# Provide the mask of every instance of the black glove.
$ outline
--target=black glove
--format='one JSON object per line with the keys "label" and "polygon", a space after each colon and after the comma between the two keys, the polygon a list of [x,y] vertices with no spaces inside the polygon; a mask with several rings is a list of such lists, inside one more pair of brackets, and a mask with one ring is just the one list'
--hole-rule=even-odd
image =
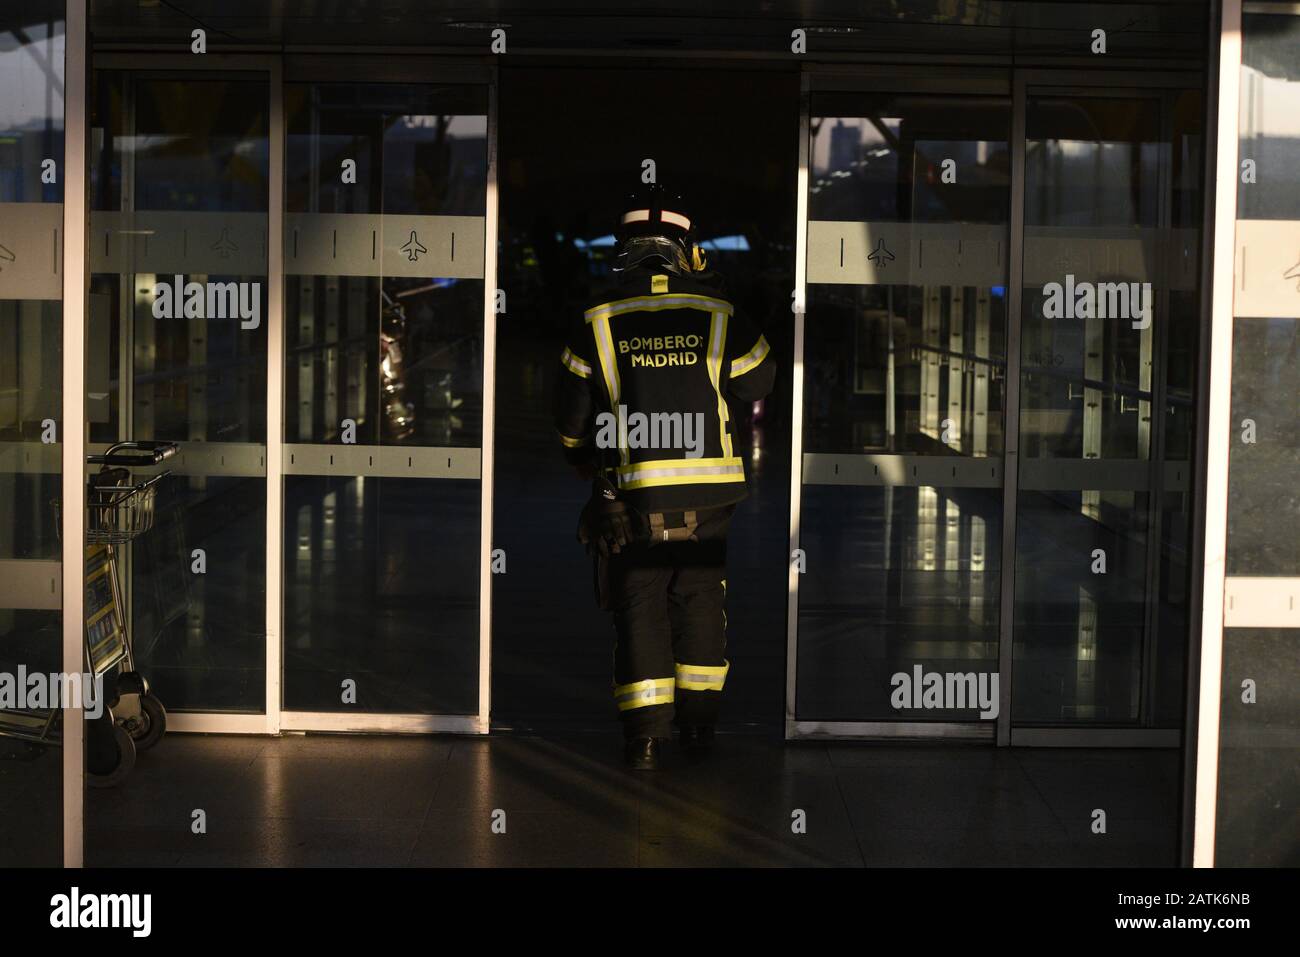
{"label": "black glove", "polygon": [[593,483],[593,495],[584,507],[580,516],[577,533],[578,541],[586,547],[588,554],[598,553],[605,557],[619,552],[634,541],[635,531],[632,511],[627,503],[618,498],[615,488],[605,479],[597,478]]}

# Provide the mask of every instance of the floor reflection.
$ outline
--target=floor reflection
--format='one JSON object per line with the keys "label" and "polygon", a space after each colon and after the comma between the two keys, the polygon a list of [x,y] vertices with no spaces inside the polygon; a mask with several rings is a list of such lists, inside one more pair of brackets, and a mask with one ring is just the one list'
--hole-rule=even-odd
{"label": "floor reflection", "polygon": [[[88,801],[87,862],[88,866],[326,866],[1171,866],[1176,860],[1177,752],[781,744],[766,737],[723,735],[713,762],[690,764],[673,751],[669,768],[655,775],[633,775],[619,766],[616,736],[570,734],[479,739],[319,736],[268,738],[171,736],[138,765],[128,788],[93,793]],[[1091,808],[1107,807],[1109,832],[1102,842],[1089,830]],[[208,810],[209,833],[194,836],[188,825],[193,807]],[[794,834],[790,823],[796,809],[806,815],[807,833]],[[492,832],[493,811],[505,811],[505,834]]]}

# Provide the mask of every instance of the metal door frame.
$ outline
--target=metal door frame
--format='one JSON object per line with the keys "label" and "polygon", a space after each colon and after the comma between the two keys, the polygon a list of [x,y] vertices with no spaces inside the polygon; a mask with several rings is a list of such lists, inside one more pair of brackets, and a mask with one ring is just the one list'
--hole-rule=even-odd
{"label": "metal door frame", "polygon": [[[88,169],[88,85],[87,36],[88,0],[65,0],[65,19],[63,196],[62,373],[61,515],[62,671],[68,675],[85,671],[84,571],[86,390],[85,385],[85,335],[89,290],[87,245],[89,194]],[[80,868],[84,861],[85,722],[80,708],[64,708],[62,718],[62,866]]]}
{"label": "metal door frame", "polygon": [[[278,734],[284,731],[487,734],[489,727],[491,678],[491,587],[496,325],[495,305],[497,248],[497,68],[466,57],[438,64],[425,57],[361,56],[319,56],[296,54],[243,53],[191,55],[144,51],[130,53],[114,50],[90,55],[89,69],[117,69],[140,73],[155,71],[248,72],[267,73],[269,117],[269,187],[267,221],[267,370],[265,470],[266,494],[265,702],[260,712],[169,711],[169,731],[208,733]],[[284,87],[287,71],[296,79],[336,79],[357,82],[450,82],[486,86],[488,95],[483,318],[483,441],[479,453],[480,496],[478,708],[474,714],[450,714],[288,711],[283,706],[284,422],[284,244],[286,119],[284,112]],[[256,454],[256,446],[241,452]],[[247,468],[245,461],[231,468]]]}
{"label": "metal door frame", "polygon": [[[788,579],[785,732],[786,739],[823,738],[870,739],[920,738],[995,741],[998,746],[1098,747],[1179,747],[1182,729],[1033,726],[1011,726],[1011,697],[1014,677],[1015,539],[1019,484],[1019,436],[1025,192],[1026,108],[1030,91],[1063,90],[1085,95],[1150,97],[1159,101],[1162,127],[1167,123],[1167,103],[1172,89],[1204,88],[1205,75],[1195,71],[1088,70],[1077,68],[963,68],[809,65],[802,74],[798,158],[795,313],[792,398],[790,506],[790,558]],[[1006,345],[1006,400],[1002,470],[1003,505],[999,603],[999,712],[993,728],[982,722],[858,721],[801,721],[796,708],[797,687],[799,574],[793,557],[799,547],[803,477],[803,370],[807,291],[806,275],[811,91],[819,90],[1004,95],[1011,99],[1011,165]],[[1157,503],[1149,503],[1146,578],[1149,587],[1158,573],[1159,553]],[[1144,627],[1142,693],[1145,716],[1150,675],[1145,666],[1153,659],[1151,627]],[[1168,226],[1169,171],[1162,162],[1159,184],[1160,227]],[[1160,361],[1153,384],[1153,410],[1157,384],[1163,393],[1165,353],[1157,346]],[[1161,464],[1149,454],[1147,472],[1150,478]],[[1167,342],[1167,322],[1157,331]],[[1152,432],[1152,448],[1164,427]],[[1154,612],[1148,607],[1145,620],[1149,623]]]}

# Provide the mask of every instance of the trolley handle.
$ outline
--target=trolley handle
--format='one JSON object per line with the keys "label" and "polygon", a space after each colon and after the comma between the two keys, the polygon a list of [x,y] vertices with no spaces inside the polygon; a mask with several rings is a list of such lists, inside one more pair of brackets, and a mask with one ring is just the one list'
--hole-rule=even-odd
{"label": "trolley handle", "polygon": [[169,470],[165,470],[135,485],[125,480],[123,484],[96,484],[93,474],[87,485],[88,492],[93,492],[111,496],[111,502],[87,500],[90,506],[100,507],[106,504],[122,503],[133,497],[150,490],[173,473]]}
{"label": "trolley handle", "polygon": [[123,441],[113,445],[103,454],[88,454],[86,459],[88,464],[123,467],[141,467],[158,464],[174,455],[178,450],[178,443],[169,441]]}

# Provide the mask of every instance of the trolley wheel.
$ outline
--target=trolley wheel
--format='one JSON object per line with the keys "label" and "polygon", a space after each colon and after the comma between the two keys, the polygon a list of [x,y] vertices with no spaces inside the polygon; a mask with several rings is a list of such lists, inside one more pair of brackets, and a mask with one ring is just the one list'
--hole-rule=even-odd
{"label": "trolley wheel", "polygon": [[114,743],[116,744],[118,760],[115,767],[107,773],[97,774],[87,770],[86,781],[89,786],[99,788],[107,788],[114,787],[128,776],[135,765],[136,755],[136,745],[130,734],[122,727],[114,725],[113,730]]}
{"label": "trolley wheel", "polygon": [[135,714],[119,720],[119,724],[126,729],[134,741],[137,752],[147,750],[157,744],[165,734],[167,717],[164,706],[151,692],[138,696],[138,708]]}

